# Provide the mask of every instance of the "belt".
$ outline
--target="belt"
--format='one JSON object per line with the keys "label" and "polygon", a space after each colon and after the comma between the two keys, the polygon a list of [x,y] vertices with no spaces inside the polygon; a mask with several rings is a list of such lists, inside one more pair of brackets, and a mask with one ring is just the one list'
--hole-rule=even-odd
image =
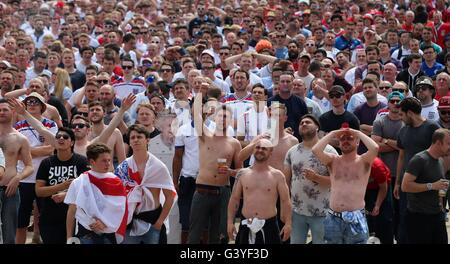
{"label": "belt", "polygon": [[[343,219],[342,214],[342,212],[337,212],[329,208],[328,210],[328,214],[329,213],[334,216],[339,218]],[[364,209],[359,210],[364,214],[366,214],[366,210]]]}
{"label": "belt", "polygon": [[216,186],[205,185],[197,184],[196,187],[196,191],[201,194],[209,195],[213,195],[217,196],[220,195],[220,187]]}

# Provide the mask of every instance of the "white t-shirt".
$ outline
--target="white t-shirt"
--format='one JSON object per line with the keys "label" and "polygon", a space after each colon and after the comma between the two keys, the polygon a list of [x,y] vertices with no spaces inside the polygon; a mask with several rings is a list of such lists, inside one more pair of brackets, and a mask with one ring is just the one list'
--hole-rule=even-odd
{"label": "white t-shirt", "polygon": [[[43,146],[46,140],[41,136],[39,134],[26,120],[21,120],[15,124],[15,129],[20,133],[25,136],[28,140],[31,148]],[[27,183],[36,183],[36,175],[41,162],[43,160],[49,156],[40,156],[32,159],[32,165],[34,169],[33,173],[28,177],[20,182]],[[55,122],[46,118],[42,118],[41,121],[42,125],[48,129],[53,135],[56,135],[58,128]],[[24,168],[24,164],[20,159],[17,165],[18,172],[22,172]]]}
{"label": "white t-shirt", "polygon": [[439,120],[439,114],[437,106],[438,108],[439,103],[437,100],[433,99],[433,101],[431,104],[427,105],[422,105],[422,107],[421,116],[429,120],[430,120],[438,122]]}
{"label": "white t-shirt", "polygon": [[182,159],[182,167],[181,171],[180,176],[196,178],[198,174],[199,170],[199,146],[198,137],[194,127],[190,123],[182,125],[178,130],[175,140],[175,148],[180,147],[184,147],[184,151]]}

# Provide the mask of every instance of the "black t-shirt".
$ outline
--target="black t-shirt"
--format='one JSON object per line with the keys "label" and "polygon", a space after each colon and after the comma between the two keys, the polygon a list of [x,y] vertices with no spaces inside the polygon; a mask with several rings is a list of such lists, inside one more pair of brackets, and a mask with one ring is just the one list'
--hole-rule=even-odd
{"label": "black t-shirt", "polygon": [[278,95],[271,97],[268,101],[268,107],[273,102],[279,101],[278,102],[285,105],[287,110],[287,120],[284,126],[285,128],[289,127],[294,131],[294,135],[300,140],[300,136],[298,130],[300,119],[303,115],[307,114],[308,112],[306,104],[303,99],[295,95],[291,95],[288,99],[283,99]]}
{"label": "black t-shirt", "polygon": [[84,86],[86,81],[86,77],[85,74],[78,70],[77,70],[74,72],[69,74],[73,90],[74,91],[78,90],[79,89]]}
{"label": "black t-shirt", "polygon": [[327,133],[331,132],[331,131],[340,129],[343,123],[346,122],[348,123],[350,128],[357,130],[359,130],[359,121],[358,119],[353,113],[346,111],[341,115],[337,115],[331,110],[319,116],[319,119],[321,130]]}
{"label": "black t-shirt", "polygon": [[55,107],[58,111],[61,117],[64,128],[68,126],[68,116],[67,111],[63,103],[60,99],[55,96],[51,95],[47,103]]}
{"label": "black t-shirt", "polygon": [[[53,186],[64,182],[70,179],[74,179],[84,172],[88,170],[88,161],[86,157],[74,153],[70,159],[66,161],[59,160],[56,155],[47,158],[42,161],[37,172],[36,180],[41,180],[46,182],[45,186]],[[60,203],[56,203],[49,197],[41,198],[40,221],[46,224],[65,224],[68,207],[64,202]]]}
{"label": "black t-shirt", "polygon": [[[410,161],[406,169],[406,172],[411,174],[416,177],[415,182],[423,184],[427,183],[431,183],[445,178],[444,166],[442,161],[431,156],[427,150],[417,153]],[[438,191],[434,190],[416,193],[407,193],[407,207],[409,211],[426,214],[439,214],[441,211],[440,200]]]}

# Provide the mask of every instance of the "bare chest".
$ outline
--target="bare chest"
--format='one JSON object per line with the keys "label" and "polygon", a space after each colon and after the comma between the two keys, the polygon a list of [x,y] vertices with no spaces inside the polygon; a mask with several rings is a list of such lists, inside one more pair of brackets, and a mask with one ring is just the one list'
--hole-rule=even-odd
{"label": "bare chest", "polygon": [[276,193],[277,188],[277,184],[275,179],[269,174],[271,173],[265,173],[259,174],[255,173],[251,177],[247,177],[243,179],[242,180],[242,184],[244,192],[250,195],[256,193],[260,194],[262,193],[268,195],[270,195]]}
{"label": "bare chest", "polygon": [[227,159],[228,162],[232,162],[231,161],[233,157],[234,150],[230,142],[229,142],[225,140],[220,140],[216,141],[212,139],[210,140],[203,142],[205,143],[200,143],[200,156],[201,160],[216,160],[219,158],[223,159]]}
{"label": "bare chest", "polygon": [[354,161],[349,162],[341,159],[336,159],[333,164],[332,173],[332,177],[334,181],[345,182],[347,183],[352,182],[358,182],[363,181],[367,178],[370,171],[359,158]]}
{"label": "bare chest", "polygon": [[10,133],[12,134],[4,135],[0,135],[0,146],[6,158],[7,157],[16,156],[20,149],[21,144],[20,143],[20,136],[14,133]]}

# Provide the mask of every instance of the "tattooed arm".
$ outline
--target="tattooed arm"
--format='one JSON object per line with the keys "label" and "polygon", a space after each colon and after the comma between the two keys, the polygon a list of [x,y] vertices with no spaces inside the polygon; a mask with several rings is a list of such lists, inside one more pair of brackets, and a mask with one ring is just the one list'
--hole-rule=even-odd
{"label": "tattooed arm", "polygon": [[242,191],[243,189],[241,181],[241,177],[245,172],[248,169],[242,169],[237,172],[235,181],[231,196],[228,204],[227,229],[228,235],[230,239],[234,239],[235,238],[236,230],[234,224],[235,216],[238,209],[239,208],[240,200],[242,196]]}

